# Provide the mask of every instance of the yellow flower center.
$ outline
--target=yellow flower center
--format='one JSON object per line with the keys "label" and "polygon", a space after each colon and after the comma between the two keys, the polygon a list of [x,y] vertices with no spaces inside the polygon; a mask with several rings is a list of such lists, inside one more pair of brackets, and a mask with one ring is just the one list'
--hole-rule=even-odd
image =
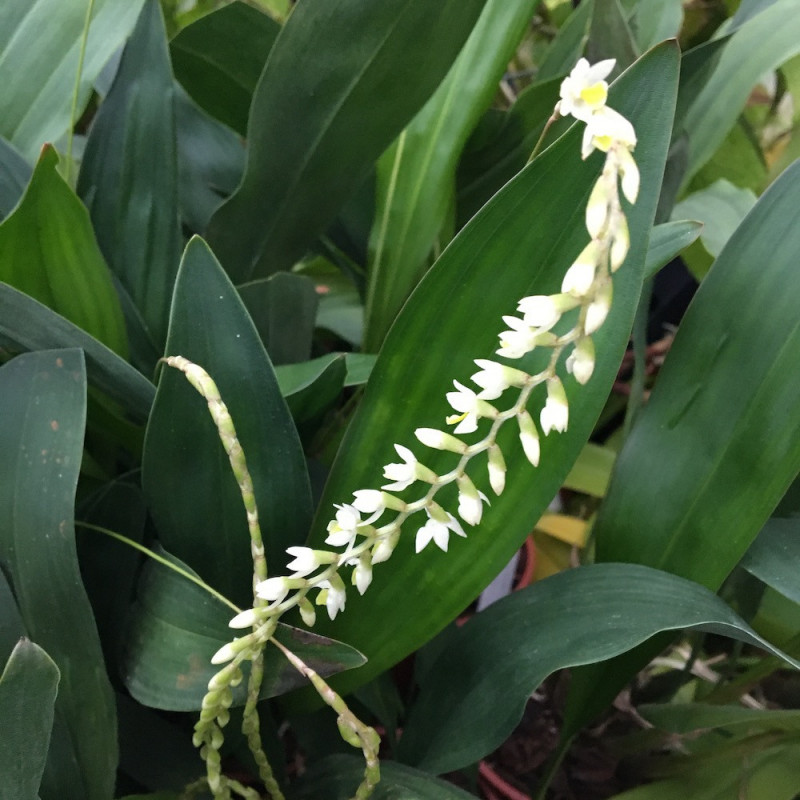
{"label": "yellow flower center", "polygon": [[457,415],[446,416],[446,423],[450,425],[456,424],[464,420],[468,416],[468,412],[464,412],[464,413]]}
{"label": "yellow flower center", "polygon": [[607,96],[607,87],[604,81],[600,81],[590,86],[586,87],[580,91],[580,96],[589,106],[600,106],[605,103]]}
{"label": "yellow flower center", "polygon": [[613,138],[608,135],[595,135],[592,140],[593,145],[598,149],[607,153],[613,142]]}

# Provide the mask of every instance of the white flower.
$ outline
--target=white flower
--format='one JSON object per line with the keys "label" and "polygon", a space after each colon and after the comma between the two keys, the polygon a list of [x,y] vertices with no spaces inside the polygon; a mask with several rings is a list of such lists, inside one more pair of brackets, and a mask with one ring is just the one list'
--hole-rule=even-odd
{"label": "white flower", "polygon": [[344,610],[346,599],[346,588],[340,576],[337,573],[328,580],[321,581],[318,585],[321,590],[317,598],[317,604],[325,604],[330,619],[334,620],[338,612]]}
{"label": "white flower", "polygon": [[483,501],[488,503],[488,499],[483,493],[478,490],[468,476],[464,474],[457,479],[457,483],[459,491],[458,500],[458,514],[464,521],[473,526],[479,524],[482,516],[483,508]]}
{"label": "white flower", "polygon": [[287,548],[287,553],[295,558],[287,564],[287,570],[293,572],[295,577],[303,577],[311,573],[321,565],[333,563],[337,559],[337,555],[331,552],[314,550],[310,548],[302,546],[295,546]]}
{"label": "white flower", "polygon": [[394,482],[381,486],[382,489],[393,491],[402,491],[418,479],[433,483],[438,478],[430,469],[419,463],[412,451],[402,445],[394,444],[395,449],[405,463],[394,463],[384,466],[384,478]]}
{"label": "white flower", "polygon": [[531,416],[527,410],[522,409],[517,416],[520,432],[519,434],[521,443],[526,456],[531,464],[535,467],[539,466],[540,456],[540,442],[538,432]]}
{"label": "white flower", "polygon": [[426,510],[429,516],[428,520],[419,530],[416,536],[415,547],[417,554],[423,550],[432,539],[441,550],[447,552],[449,537],[451,531],[462,537],[467,537],[457,519],[433,502],[432,507]]}
{"label": "white flower", "polygon": [[615,152],[621,177],[621,184],[624,195],[630,203],[635,203],[638,195],[640,180],[640,176],[638,167],[630,151],[627,147],[620,147],[615,150]]}
{"label": "white flower", "polygon": [[382,512],[385,508],[384,492],[377,490],[357,490],[353,493],[355,498],[351,506],[360,512],[370,514]]}
{"label": "white flower", "polygon": [[591,377],[595,364],[595,349],[591,338],[587,336],[581,339],[575,346],[573,351],[566,361],[566,367],[568,372],[574,375],[577,381],[583,385],[587,383]]}
{"label": "white flower", "polygon": [[603,108],[607,99],[608,85],[605,80],[614,68],[615,63],[614,59],[605,60],[591,66],[586,59],[581,58],[568,76],[562,83],[560,89],[561,100],[559,106],[561,114],[565,116],[570,115],[580,120],[588,121],[592,114]]}
{"label": "white flower", "polygon": [[415,435],[420,442],[426,446],[434,449],[443,450],[459,454],[463,454],[466,450],[468,446],[462,441],[448,433],[432,428],[419,428],[415,430]]}
{"label": "white flower", "polygon": [[380,537],[372,550],[372,565],[386,561],[391,557],[399,539],[400,534],[400,530],[398,529]]}
{"label": "white flower", "polygon": [[572,294],[578,297],[583,297],[589,292],[593,284],[600,253],[599,245],[593,240],[587,245],[567,271],[562,282],[562,292]]}
{"label": "white flower", "polygon": [[611,281],[609,280],[601,286],[592,302],[588,305],[587,310],[584,328],[586,334],[592,334],[601,327],[607,316],[611,306],[613,289]]}
{"label": "white flower", "polygon": [[548,394],[545,406],[540,413],[540,421],[543,433],[547,436],[552,429],[563,433],[568,427],[568,406],[566,394],[564,390],[563,385],[558,377],[548,378],[547,387]]}
{"label": "white flower", "polygon": [[455,380],[454,385],[458,391],[446,393],[447,400],[453,409],[461,413],[445,418],[448,424],[458,423],[454,433],[470,433],[477,430],[478,419],[482,417],[495,417],[497,413],[493,406],[483,400],[472,390]]}
{"label": "white flower", "polygon": [[372,564],[369,555],[365,554],[360,557],[357,562],[353,574],[353,582],[357,589],[362,596],[365,593],[372,581]]}
{"label": "white flower", "polygon": [[337,510],[334,520],[328,523],[327,530],[329,534],[325,541],[328,544],[335,547],[346,547],[354,540],[357,534],[357,528],[361,523],[361,518],[358,509],[353,505],[344,504],[342,505],[334,505]]}
{"label": "white flower", "polygon": [[602,234],[608,223],[610,209],[616,195],[616,178],[613,172],[604,169],[600,177],[596,182],[591,192],[585,211],[585,221],[586,227],[592,239],[598,239]]}
{"label": "white flower", "polygon": [[505,390],[511,386],[520,387],[531,377],[523,371],[512,368],[487,359],[476,359],[474,363],[482,369],[471,376],[471,380],[483,389],[479,394],[480,399],[495,399],[500,397]]}
{"label": "white flower", "polygon": [[236,629],[241,629],[250,627],[258,620],[258,611],[254,608],[250,608],[234,616],[229,623],[229,627]]}
{"label": "white flower", "polygon": [[488,469],[490,485],[495,494],[499,496],[503,491],[505,486],[506,466],[501,449],[496,443],[488,449]]}
{"label": "white flower", "polygon": [[257,596],[270,602],[280,602],[288,593],[290,588],[285,578],[281,577],[273,577],[260,582],[255,587],[255,592]]}
{"label": "white flower", "polygon": [[513,359],[521,358],[536,347],[539,331],[531,327],[522,320],[513,316],[504,316],[503,319],[510,329],[499,334],[500,348],[495,352],[503,357]]}
{"label": "white flower", "polygon": [[607,152],[616,146],[621,146],[628,149],[633,149],[637,142],[635,131],[632,124],[620,113],[604,105],[586,120],[587,124],[584,130],[582,146],[582,155],[584,159],[595,149]]}
{"label": "white flower", "polygon": [[619,208],[611,215],[610,222],[610,233],[612,237],[610,251],[610,263],[611,271],[614,272],[622,265],[628,252],[630,245],[629,231],[627,221],[625,216]]}
{"label": "white flower", "polygon": [[541,295],[523,297],[518,304],[518,311],[522,312],[524,321],[526,325],[544,330],[548,330],[554,326],[560,318],[562,312],[553,296]]}

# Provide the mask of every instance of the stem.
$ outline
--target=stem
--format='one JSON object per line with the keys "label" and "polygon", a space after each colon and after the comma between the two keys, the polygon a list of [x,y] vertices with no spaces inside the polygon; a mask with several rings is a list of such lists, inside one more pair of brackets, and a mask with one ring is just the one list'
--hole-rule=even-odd
{"label": "stem", "polygon": [[567,752],[573,740],[574,736],[567,738],[560,741],[557,748],[550,757],[543,779],[536,796],[536,800],[546,800],[547,791],[555,775],[560,767]]}
{"label": "stem", "polygon": [[623,427],[623,440],[627,440],[637,416],[642,407],[646,375],[647,324],[653,285],[653,281],[650,279],[645,281],[637,308],[632,335],[634,358],[633,374],[630,395],[628,400]]}
{"label": "stem", "polygon": [[236,613],[240,613],[241,609],[231,601],[197,576],[183,569],[169,560],[146,547],[123,535],[97,525],[76,520],[74,525],[90,530],[101,533],[117,540],[141,552],[162,565],[172,570],[186,579],[196,584]]}
{"label": "stem", "polygon": [[73,92],[68,133],[65,173],[65,180],[69,184],[71,171],[72,157],[72,152],[74,133],[74,128],[77,122],[76,117],[77,113],[78,99],[86,49],[94,4],[94,0],[88,0],[87,9],[85,17],[79,52],[78,62]]}
{"label": "stem", "polygon": [[539,137],[526,163],[526,165],[531,163],[537,155],[550,128],[561,116],[558,110],[555,110],[547,120]]}

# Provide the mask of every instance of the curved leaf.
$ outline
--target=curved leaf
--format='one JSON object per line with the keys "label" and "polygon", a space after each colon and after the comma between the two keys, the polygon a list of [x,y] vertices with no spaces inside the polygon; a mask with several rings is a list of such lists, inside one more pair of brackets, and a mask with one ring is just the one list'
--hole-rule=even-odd
{"label": "curved leaf", "polygon": [[800,561],[800,532],[797,521],[793,519],[770,519],[748,550],[741,562],[742,567],[763,582],[796,603],[800,603],[800,576],[796,566]]}
{"label": "curved leaf", "polygon": [[374,162],[442,80],[467,37],[486,0],[446,0],[432,5],[428,0],[388,0],[366,4],[359,0],[306,0],[295,8],[277,38],[254,96],[248,128],[250,147],[244,180],[237,193],[212,217],[208,239],[223,265],[237,283],[290,268],[331,221],[348,197],[355,192]]}
{"label": "curved leaf", "polygon": [[[564,271],[584,246],[583,207],[602,160],[579,160],[580,129],[575,127],[521,172],[461,231],[409,300],[385,342],[367,386],[362,405],[350,425],[327,484],[310,541],[322,543],[333,503],[347,502],[355,489],[380,486],[382,466],[393,459],[392,442],[413,445],[417,426],[440,425],[449,411],[445,398],[454,378],[465,379],[474,368],[472,359],[494,353],[502,315],[511,312],[522,295],[557,292]],[[466,541],[459,539],[448,552],[413,553],[413,523],[409,523],[391,560],[375,569],[375,583],[364,599],[351,592],[347,611],[332,623],[320,619],[320,631],[351,643],[368,656],[369,664],[339,685],[349,688],[381,671],[427,640],[460,612],[509,561],[553,497],[584,444],[605,401],[627,342],[640,289],[645,251],[663,171],[677,76],[677,48],[668,43],[653,50],[612,87],[611,104],[632,120],[641,141],[637,154],[642,177],[642,194],[629,215],[632,251],[615,278],[615,297],[611,315],[597,336],[597,367],[590,384],[579,389],[567,378],[572,422],[567,433],[542,439],[541,469],[530,467],[512,430],[502,430],[500,439],[510,470],[506,489],[487,511],[481,525]],[[485,487],[484,461],[471,469],[480,489]],[[445,455],[429,462],[433,469],[448,469],[452,461]],[[523,368],[535,371],[541,363],[541,355]]]}
{"label": "curved leaf", "polygon": [[[285,548],[306,538],[311,516],[311,498],[304,456],[292,419],[282,397],[269,358],[238,294],[202,239],[193,238],[188,245],[177,277],[166,354],[181,355],[203,367],[213,377],[231,414],[253,479],[268,563],[271,571],[281,570],[286,560]],[[210,584],[237,603],[250,606],[252,599],[252,565],[246,515],[240,492],[204,400],[177,370],[163,369],[146,433],[141,482],[164,547],[194,568]]]}
{"label": "curved leaf", "polygon": [[0,219],[6,217],[16,205],[23,194],[25,188],[30,180],[32,173],[30,166],[8,142],[0,137]]}
{"label": "curved leaf", "polygon": [[645,266],[645,277],[652,277],[663,267],[676,257],[687,247],[697,240],[703,229],[703,223],[691,220],[678,220],[654,226],[649,242]]}
{"label": "curved leaf", "polygon": [[419,696],[407,720],[397,753],[402,761],[438,774],[468,765],[495,749],[517,725],[531,693],[552,671],[604,660],[632,648],[660,631],[684,629],[714,632],[760,647],[800,668],[800,663],[781,653],[760,637],[711,591],[681,578],[638,565],[598,564],[562,572],[502,599],[452,633],[445,650],[424,674]]}
{"label": "curved leaf", "polygon": [[114,702],[92,613],[79,573],[73,526],[75,493],[82,456],[86,398],[86,383],[82,354],[75,349],[24,354],[0,368],[0,396],[4,399],[0,423],[0,564],[9,576],[27,633],[46,651],[59,667],[62,677],[56,704],[56,725],[42,789],[42,798],[73,796],[96,800],[107,800],[113,791],[117,754]]}

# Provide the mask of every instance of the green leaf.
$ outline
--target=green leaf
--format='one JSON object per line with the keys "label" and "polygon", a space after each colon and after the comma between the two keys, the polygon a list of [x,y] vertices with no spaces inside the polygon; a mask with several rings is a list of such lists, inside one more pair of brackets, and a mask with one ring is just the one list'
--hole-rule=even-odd
{"label": "green leaf", "polygon": [[[382,779],[371,796],[372,800],[474,800],[474,796],[449,783],[404,765],[382,760],[380,766]],[[364,767],[363,760],[347,755],[336,755],[316,764],[292,787],[294,800],[317,800],[323,796],[328,800],[347,800],[353,796],[363,777]]]}
{"label": "green leaf", "polygon": [[285,398],[294,419],[299,423],[314,419],[334,403],[341,393],[346,377],[346,363],[344,355],[334,353],[300,364],[294,364],[278,368],[277,375],[282,394]]}
{"label": "green leaf", "polygon": [[479,117],[490,104],[504,71],[529,23],[536,4],[535,0],[488,0],[470,36],[441,85],[379,161],[377,167],[377,209],[371,236],[368,292],[366,306],[365,350],[376,352],[405,300],[430,264],[430,255],[444,224],[454,189],[457,163],[462,150]]}
{"label": "green leaf", "polygon": [[[281,570],[286,560],[285,548],[306,538],[311,516],[311,498],[304,456],[292,419],[281,396],[271,364],[251,320],[234,288],[203,240],[194,237],[188,245],[177,277],[166,354],[183,356],[203,367],[212,377],[230,411],[251,472],[270,571]],[[242,497],[204,400],[177,369],[163,369],[145,439],[142,485],[163,546],[193,567],[210,584],[236,602],[252,603],[252,565],[246,516]]]}
{"label": "green leaf", "polygon": [[0,676],[0,739],[3,743],[0,753],[0,799],[5,800],[37,800],[40,783],[45,766],[53,722],[59,674],[58,667],[42,648],[23,637],[14,649]]}
{"label": "green leaf", "polygon": [[376,355],[372,354],[350,353],[345,353],[345,359],[347,370],[345,381],[345,386],[355,386],[365,384],[368,380],[377,359]]}
{"label": "green leaf", "polygon": [[[463,229],[415,291],[387,337],[358,410],[345,436],[325,490],[310,541],[322,542],[333,503],[347,502],[354,490],[380,485],[382,466],[393,459],[393,442],[413,447],[415,428],[440,424],[450,411],[445,399],[454,378],[463,380],[474,370],[473,359],[494,353],[502,316],[513,310],[521,296],[558,291],[565,270],[585,245],[583,205],[602,164],[600,157],[580,160],[580,129],[576,126],[523,170]],[[640,137],[637,158],[642,176],[642,194],[629,214],[632,249],[625,266],[616,273],[612,314],[597,336],[597,368],[590,384],[577,390],[572,379],[566,379],[572,418],[568,432],[542,440],[541,469],[535,471],[524,457],[513,430],[503,429],[500,439],[510,472],[506,489],[486,513],[480,528],[465,541],[458,539],[447,554],[429,549],[421,556],[413,555],[414,525],[409,523],[391,560],[375,570],[376,586],[363,598],[350,594],[347,611],[332,622],[319,620],[320,631],[350,642],[369,657],[367,666],[342,682],[343,689],[367,680],[419,646],[455,617],[511,559],[555,494],[586,441],[606,399],[628,339],[641,285],[644,256],[664,166],[678,66],[676,45],[668,44],[654,49],[611,88],[611,105],[632,120]],[[470,471],[479,488],[486,488],[483,460]],[[446,454],[429,462],[433,469],[448,469],[451,460]],[[522,367],[534,372],[543,365],[541,355]]]}
{"label": "green leaf", "polygon": [[121,308],[106,265],[96,242],[86,210],[57,172],[58,156],[50,146],[44,149],[22,200],[14,212],[0,226],[0,279],[53,309],[119,354],[126,356],[127,345]]}
{"label": "green leaf", "polygon": [[537,74],[538,82],[562,76],[569,72],[582,54],[589,36],[589,31],[594,11],[594,0],[585,0],[574,9],[549,46],[545,54]]}
{"label": "green leaf", "polygon": [[170,49],[175,76],[193,99],[209,114],[232,128],[242,135],[246,135],[248,114],[255,87],[274,42],[281,29],[280,25],[256,8],[237,1],[216,10],[184,28],[171,42]]}
{"label": "green leaf", "polygon": [[[87,8],[87,3],[58,0],[5,0],[0,6],[0,85],[4,86],[0,103],[0,132],[29,162],[35,160],[43,143],[57,139],[69,128],[73,95]],[[95,78],[132,31],[143,0],[95,0],[78,93],[78,113],[84,108],[90,96]]]}
{"label": "green leaf", "polygon": [[155,393],[155,387],[139,372],[101,343],[64,318],[27,295],[5,284],[0,282],[0,345],[13,350],[32,351],[63,348],[79,348],[84,351],[88,378],[91,384],[101,390],[118,403],[139,422],[146,421]]}
{"label": "green leaf", "polygon": [[446,74],[477,18],[486,0],[447,0],[432,5],[428,0],[386,0],[366,6],[361,0],[306,0],[294,9],[275,43],[253,99],[248,129],[250,147],[244,180],[237,193],[214,215],[209,230],[210,243],[226,269],[237,283],[290,268],[328,224],[365,177],[373,163],[427,99]]}
{"label": "green leaf", "polygon": [[637,57],[639,50],[620,4],[619,0],[595,0],[594,11],[591,24],[589,37],[586,47],[586,57],[592,63],[613,57],[617,62],[612,75],[616,76],[621,70],[627,68]]}
{"label": "green leaf", "polygon": [[[137,701],[151,707],[176,711],[199,711],[209,682],[220,668],[209,661],[217,650],[232,639],[235,633],[227,626],[234,612],[199,586],[163,565],[150,560],[145,566],[138,585],[137,601],[131,613],[131,625],[126,635],[123,661],[126,686]],[[364,662],[364,657],[350,646],[280,623],[275,637],[324,677],[359,666]],[[265,671],[261,697],[267,699],[308,683],[274,646],[267,645],[265,652]],[[247,694],[247,675],[245,680],[233,690],[234,706],[243,705]],[[178,560],[168,556],[174,562],[186,569]]]}
{"label": "green leaf", "polygon": [[0,138],[0,220],[6,217],[14,208],[23,194],[25,188],[30,180],[32,173],[31,168],[16,150],[4,139]]}
{"label": "green leaf", "polygon": [[78,182],[78,192],[89,209],[101,249],[139,313],[153,349],[159,352],[166,337],[171,295],[179,260],[180,242],[177,203],[178,185],[173,82],[163,21],[157,0],[146,0],[135,29],[125,48],[112,88],[99,109],[88,138]]}
{"label": "green leaf", "polygon": [[687,180],[706,163],[731,129],[742,110],[753,86],[766,74],[800,52],[800,16],[797,12],[797,0],[781,0],[746,22],[734,33],[725,48],[711,77],[696,96],[686,118],[686,127],[690,140],[690,158]]}
{"label": "green leaf", "polygon": [[800,732],[800,711],[768,709],[764,710],[734,706],[719,706],[700,703],[681,703],[679,704],[660,704],[642,705],[637,708],[638,713],[657,728],[674,734],[685,735],[697,730],[708,730],[722,728],[737,731],[743,729],[749,733],[768,731],[789,731]]}
{"label": "green leaf", "polygon": [[27,632],[54,660],[62,675],[56,706],[56,726],[41,793],[43,798],[71,796],[96,800],[106,800],[113,791],[117,754],[114,702],[91,610],[78,570],[73,527],[74,499],[83,448],[86,384],[82,354],[75,349],[24,354],[0,368],[0,395],[5,403],[0,423],[0,449],[5,456],[0,462],[0,563],[10,579]]}
{"label": "green leaf", "polygon": [[[800,166],[797,162],[766,191],[726,245],[688,309],[653,392],[619,456],[609,491],[595,526],[597,560],[641,563],[686,577],[716,590],[735,567],[800,469],[800,413],[791,376],[800,368],[800,330],[793,298],[800,287],[795,255],[800,249],[800,231],[793,222],[800,199]],[[614,663],[573,675],[567,733],[598,712],[654,653],[655,644]]]}
{"label": "green leaf", "polygon": [[0,569],[0,663],[5,664],[18,642],[26,633],[12,590],[4,573]]}
{"label": "green leaf", "polygon": [[636,41],[640,50],[645,51],[665,39],[677,37],[683,21],[683,10],[681,0],[638,0],[634,8],[634,16],[632,22]]}
{"label": "green leaf", "polygon": [[797,573],[796,566],[800,557],[800,533],[797,521],[792,519],[773,519],[768,521],[748,550],[741,562],[742,567],[769,586],[796,603],[800,603],[800,577]]}
{"label": "green leaf", "polygon": [[560,573],[510,595],[479,614],[452,634],[445,650],[424,675],[418,697],[405,724],[397,755],[405,762],[434,773],[453,771],[476,761],[499,746],[520,720],[528,697],[548,675],[560,669],[604,660],[626,651],[661,631],[684,629],[706,631],[728,636],[780,655],[796,667],[800,665],[762,639],[722,601],[705,588],[667,573],[631,564],[597,564]]}
{"label": "green leaf", "polygon": [[314,283],[309,277],[288,273],[279,273],[269,278],[238,286],[239,293],[259,333],[272,362],[275,366],[306,361],[310,358],[318,301]]}
{"label": "green leaf", "polygon": [[582,450],[564,481],[564,487],[587,494],[594,497],[602,498],[605,494],[610,478],[616,456],[615,452],[607,447],[588,442]]}
{"label": "green leaf", "polygon": [[[645,273],[647,277],[652,277],[664,266],[674,259],[687,247],[697,240],[703,230],[703,223],[698,221],[680,219],[654,226],[649,242],[645,265]],[[672,216],[680,216],[674,212]]]}

